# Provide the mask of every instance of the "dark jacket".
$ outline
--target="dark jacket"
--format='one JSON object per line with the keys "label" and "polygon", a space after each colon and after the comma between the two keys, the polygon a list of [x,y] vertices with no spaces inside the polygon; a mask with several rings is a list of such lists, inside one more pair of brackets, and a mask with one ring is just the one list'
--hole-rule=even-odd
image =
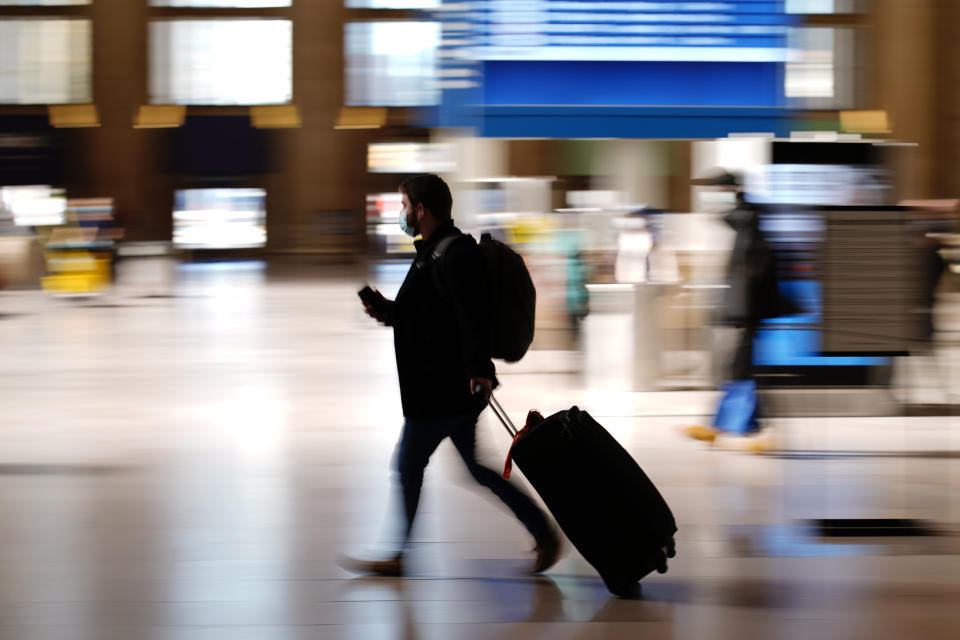
{"label": "dark jacket", "polygon": [[743,202],[725,216],[724,220],[736,233],[727,273],[727,284],[722,309],[722,319],[724,323],[739,326],[755,327],[761,320],[800,312],[795,306],[781,295],[776,279],[776,265],[773,252],[760,230],[758,210],[751,204]]}
{"label": "dark jacket", "polygon": [[[415,242],[417,255],[388,313],[388,324],[393,327],[396,358],[404,416],[418,418],[448,417],[481,410],[486,403],[481,394],[470,394],[469,380],[474,377],[494,378],[495,368],[488,354],[486,293],[480,252],[474,239],[460,232],[451,221],[438,228],[428,240]],[[447,247],[439,264],[430,257],[439,241],[452,233],[460,237]]]}

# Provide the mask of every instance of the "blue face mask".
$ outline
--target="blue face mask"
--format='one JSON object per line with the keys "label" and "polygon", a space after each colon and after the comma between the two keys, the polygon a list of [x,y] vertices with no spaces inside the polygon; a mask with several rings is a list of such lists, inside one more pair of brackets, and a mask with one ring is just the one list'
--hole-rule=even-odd
{"label": "blue face mask", "polygon": [[400,227],[405,234],[411,237],[416,237],[417,235],[415,229],[409,226],[407,222],[407,215],[405,210],[401,209],[399,216],[399,223]]}

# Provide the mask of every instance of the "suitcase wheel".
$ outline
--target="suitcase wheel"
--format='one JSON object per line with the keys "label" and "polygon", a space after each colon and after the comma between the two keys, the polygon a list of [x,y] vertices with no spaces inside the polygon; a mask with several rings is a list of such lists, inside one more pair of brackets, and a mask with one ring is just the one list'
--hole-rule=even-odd
{"label": "suitcase wheel", "polygon": [[660,553],[657,558],[655,567],[658,573],[663,574],[667,572],[667,559],[670,558],[675,557],[676,553],[676,548],[675,539],[671,538],[665,545],[660,548]]}
{"label": "suitcase wheel", "polygon": [[661,555],[657,558],[656,565],[656,571],[660,574],[665,574],[667,571],[667,559],[665,555]]}
{"label": "suitcase wheel", "polygon": [[665,548],[664,547],[665,555],[669,558],[673,558],[676,554],[676,543],[674,538],[671,538],[668,542]]}

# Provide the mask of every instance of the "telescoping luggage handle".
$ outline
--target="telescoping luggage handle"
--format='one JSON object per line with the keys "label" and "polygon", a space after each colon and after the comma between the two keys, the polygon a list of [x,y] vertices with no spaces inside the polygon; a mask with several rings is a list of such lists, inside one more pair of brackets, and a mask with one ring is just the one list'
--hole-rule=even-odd
{"label": "telescoping luggage handle", "polygon": [[[517,437],[518,431],[507,414],[491,392],[489,399],[490,407],[509,434],[514,439]],[[482,387],[478,384],[474,390],[478,393],[482,392]]]}
{"label": "telescoping luggage handle", "polygon": [[[491,392],[489,399],[489,405],[491,409],[500,421],[512,439],[511,445],[508,451],[505,463],[503,475],[504,479],[509,479],[512,471],[512,459],[513,449],[519,439],[529,431],[529,417],[527,426],[520,430],[516,428],[505,411],[496,399]],[[482,387],[478,384],[475,390],[478,393],[482,391]]]}

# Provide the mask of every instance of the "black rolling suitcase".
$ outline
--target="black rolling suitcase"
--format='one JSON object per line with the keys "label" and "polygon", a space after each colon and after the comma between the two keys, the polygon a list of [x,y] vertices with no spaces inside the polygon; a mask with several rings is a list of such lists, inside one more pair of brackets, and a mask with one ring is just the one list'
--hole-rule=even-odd
{"label": "black rolling suitcase", "polygon": [[572,544],[597,570],[611,592],[622,597],[636,594],[638,580],[655,570],[663,574],[667,569],[667,558],[675,555],[674,535],[677,528],[672,512],[657,489],[626,450],[598,423],[587,413],[574,407],[545,418],[531,410],[525,427],[518,432],[498,402],[491,396],[490,407],[514,438],[504,473],[508,478],[513,460],[539,494]]}

